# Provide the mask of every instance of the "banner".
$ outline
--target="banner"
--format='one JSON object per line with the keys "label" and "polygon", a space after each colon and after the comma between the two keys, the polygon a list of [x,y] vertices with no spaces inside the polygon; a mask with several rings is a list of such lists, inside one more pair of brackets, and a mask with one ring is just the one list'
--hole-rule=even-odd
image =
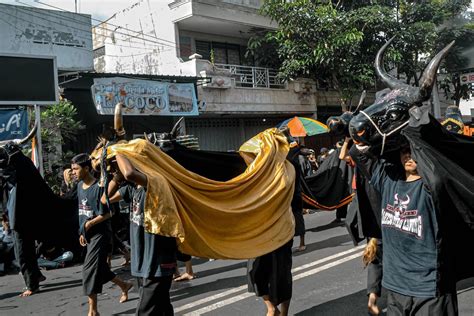
{"label": "banner", "polygon": [[124,115],[149,115],[172,116],[197,116],[198,112],[197,99],[194,84],[190,83],[172,83],[116,77],[110,78],[94,78],[94,84],[91,88],[93,99],[98,113],[102,115],[113,115],[115,105],[119,102],[124,103],[123,112]]}
{"label": "banner", "polygon": [[17,139],[21,139],[28,135],[28,128],[27,111],[23,109],[8,110],[4,110],[0,109],[0,141],[7,140]]}

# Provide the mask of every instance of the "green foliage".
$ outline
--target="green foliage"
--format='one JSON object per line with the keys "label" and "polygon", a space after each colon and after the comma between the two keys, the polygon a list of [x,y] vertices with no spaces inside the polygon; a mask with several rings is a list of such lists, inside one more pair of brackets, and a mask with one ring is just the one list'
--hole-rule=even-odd
{"label": "green foliage", "polygon": [[[437,49],[443,29],[451,29],[447,22],[461,15],[470,4],[470,0],[394,1],[334,1],[300,0],[289,1],[281,0],[266,0],[262,8],[262,13],[278,23],[278,29],[257,40],[249,41],[250,50],[259,50],[268,39],[273,39],[281,63],[280,72],[285,78],[308,77],[324,83],[339,91],[342,105],[356,93],[373,86],[375,81],[373,62],[378,49],[392,36],[397,35],[393,45],[386,54],[386,69],[397,67],[398,75],[408,82],[417,84],[422,71],[426,65],[431,53]],[[455,39],[459,34],[451,34]]]}
{"label": "green foliage", "polygon": [[248,60],[253,60],[253,62],[256,66],[279,69],[281,65],[280,57],[278,54],[278,43],[275,37],[276,33],[274,32],[269,32],[263,29],[254,29],[250,31],[252,35],[248,42],[247,46],[247,50],[244,57]]}
{"label": "green foliage", "polygon": [[74,105],[69,100],[62,100],[57,104],[45,107],[41,110],[41,131],[45,179],[51,188],[58,194],[63,176],[62,171],[64,166],[68,165],[70,160],[73,156],[73,152],[63,152],[62,145],[66,142],[75,140],[75,136],[79,130],[84,128],[79,121],[76,120],[77,111]]}

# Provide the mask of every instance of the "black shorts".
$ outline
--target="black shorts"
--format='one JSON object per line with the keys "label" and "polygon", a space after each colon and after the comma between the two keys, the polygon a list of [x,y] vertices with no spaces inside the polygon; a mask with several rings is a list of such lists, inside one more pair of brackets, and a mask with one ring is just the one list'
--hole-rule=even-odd
{"label": "black shorts", "polygon": [[406,315],[427,316],[458,316],[458,309],[457,296],[456,292],[442,295],[438,297],[416,297],[403,295],[387,289],[387,315],[390,316]]}

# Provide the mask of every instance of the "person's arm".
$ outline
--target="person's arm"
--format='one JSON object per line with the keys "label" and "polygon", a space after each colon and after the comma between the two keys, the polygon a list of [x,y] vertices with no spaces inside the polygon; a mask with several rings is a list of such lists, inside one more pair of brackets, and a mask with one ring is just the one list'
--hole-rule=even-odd
{"label": "person's arm", "polygon": [[386,169],[390,164],[386,161],[374,155],[369,151],[370,147],[366,146],[362,147],[361,146],[353,145],[349,151],[349,155],[355,163],[356,166],[362,176],[369,180],[370,184],[379,192],[381,192],[384,186],[384,183],[388,177]]}
{"label": "person's arm", "polygon": [[147,176],[136,169],[125,156],[119,154],[118,153],[116,157],[118,166],[125,179],[128,181],[144,187],[148,186],[147,185]]}
{"label": "person's arm", "polygon": [[112,217],[110,212],[107,213],[102,215],[99,215],[90,220],[88,220],[85,224],[85,230],[86,232],[92,227]]}
{"label": "person's arm", "polygon": [[[120,186],[124,179],[123,175],[121,174],[120,170],[117,170],[114,175],[112,179],[109,183],[107,191],[109,198],[109,202],[112,203],[119,202],[122,198],[122,196],[119,190]],[[101,198],[101,203],[105,205],[107,203],[105,195],[105,191]]]}

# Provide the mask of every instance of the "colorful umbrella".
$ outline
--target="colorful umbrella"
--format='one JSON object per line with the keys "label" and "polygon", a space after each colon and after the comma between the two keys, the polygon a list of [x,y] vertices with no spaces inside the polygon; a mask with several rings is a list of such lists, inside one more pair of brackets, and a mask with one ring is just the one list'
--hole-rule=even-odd
{"label": "colorful umbrella", "polygon": [[296,137],[300,137],[311,136],[328,132],[328,129],[326,125],[316,120],[309,118],[303,117],[299,117],[295,116],[295,117],[285,120],[276,127],[288,126],[291,136]]}

